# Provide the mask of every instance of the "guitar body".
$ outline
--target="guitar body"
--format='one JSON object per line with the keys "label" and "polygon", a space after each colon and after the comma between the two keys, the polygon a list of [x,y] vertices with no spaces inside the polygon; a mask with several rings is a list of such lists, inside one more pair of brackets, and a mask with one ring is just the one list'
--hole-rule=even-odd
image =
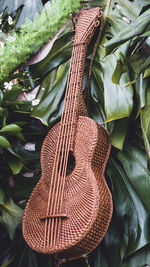
{"label": "guitar body", "polygon": [[[60,123],[57,123],[49,132],[45,139],[42,147],[41,158],[42,176],[38,183],[34,189],[27,204],[23,220],[23,234],[25,239],[31,248],[41,253],[54,254],[63,259],[65,258],[70,259],[77,258],[92,251],[97,246],[104,236],[108,228],[112,214],[112,198],[104,177],[104,171],[110,151],[110,145],[107,132],[105,128],[99,125],[90,118],[83,116],[79,116],[73,151],[70,151],[69,154],[63,194],[62,210],[61,212],[67,215],[61,222],[59,235],[55,244],[48,245],[44,245],[45,225],[45,220],[41,219],[46,213],[49,190],[50,186],[54,160],[60,127]],[[48,220],[53,220],[54,226],[56,218]],[[48,237],[50,240],[53,230]]]}
{"label": "guitar body", "polygon": [[73,41],[72,57],[70,65],[69,75],[67,84],[61,121],[51,129],[46,137],[42,146],[41,157],[41,162],[42,174],[27,203],[23,219],[23,234],[25,239],[30,247],[38,252],[48,254],[54,254],[58,260],[71,259],[78,258],[89,253],[97,246],[104,236],[108,228],[112,214],[112,198],[108,187],[104,177],[104,173],[110,150],[110,143],[106,129],[89,118],[82,93],[83,81],[87,48],[94,35],[102,17],[101,9],[98,7],[90,9],[84,9],[80,12]]}

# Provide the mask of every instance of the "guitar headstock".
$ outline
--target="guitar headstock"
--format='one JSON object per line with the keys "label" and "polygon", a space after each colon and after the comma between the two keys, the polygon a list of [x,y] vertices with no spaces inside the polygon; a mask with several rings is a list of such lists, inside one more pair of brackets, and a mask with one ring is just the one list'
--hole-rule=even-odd
{"label": "guitar headstock", "polygon": [[[88,44],[92,38],[94,34],[96,26],[97,28],[100,22],[100,18],[102,17],[102,12],[100,8],[98,6],[97,8],[85,9],[84,9],[80,12],[78,17],[78,21],[76,25],[75,35],[74,40],[74,44],[79,43],[86,43]],[[88,17],[88,21],[87,19]]]}

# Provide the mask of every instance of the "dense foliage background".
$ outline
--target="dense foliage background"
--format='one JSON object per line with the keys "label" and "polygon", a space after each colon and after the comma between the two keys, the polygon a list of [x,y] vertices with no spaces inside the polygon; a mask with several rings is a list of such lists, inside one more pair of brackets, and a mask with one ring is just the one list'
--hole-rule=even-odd
{"label": "dense foliage background", "polygon": [[[97,248],[88,257],[64,264],[63,266],[119,267],[143,267],[150,266],[150,207],[149,203],[150,195],[150,101],[150,5],[149,0],[110,0],[104,1],[93,0],[88,2],[82,2],[80,6],[101,6],[104,14],[104,23],[102,35],[100,40],[93,65],[92,75],[87,97],[87,106],[90,117],[107,128],[109,132],[112,145],[111,155],[106,168],[106,178],[112,192],[114,204],[113,218],[105,238]],[[43,139],[50,128],[60,119],[72,48],[71,41],[73,34],[71,21],[62,29],[46,57],[38,63],[30,65],[26,64],[14,73],[9,70],[14,71],[20,67],[20,54],[23,55],[23,49],[19,50],[18,46],[20,38],[33,38],[34,42],[38,43],[32,31],[28,37],[28,24],[34,30],[39,17],[34,15],[44,9],[46,13],[50,1],[32,0],[15,0],[11,3],[7,0],[0,0],[0,50],[2,71],[6,66],[10,65],[6,75],[2,75],[0,81],[0,218],[0,266],[37,267],[55,266],[54,260],[50,257],[38,254],[30,249],[23,239],[21,229],[21,220],[26,202],[40,177],[40,152]],[[93,42],[88,52],[83,88],[86,86]],[[30,50],[30,56],[35,54],[41,44]],[[11,55],[11,49],[19,51],[13,54],[13,61],[4,55]],[[40,85],[36,98],[32,90]],[[63,0],[61,4],[70,3],[70,11],[72,1]],[[25,18],[33,19],[33,23],[25,22]],[[52,3],[57,12],[57,1]],[[7,53],[3,54],[4,48]]]}

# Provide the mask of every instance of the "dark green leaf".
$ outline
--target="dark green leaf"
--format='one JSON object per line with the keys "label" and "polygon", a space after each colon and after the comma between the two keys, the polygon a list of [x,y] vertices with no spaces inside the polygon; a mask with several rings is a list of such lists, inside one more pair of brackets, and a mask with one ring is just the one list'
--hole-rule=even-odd
{"label": "dark green leaf", "polygon": [[31,194],[33,189],[37,183],[39,179],[38,177],[34,175],[33,177],[25,177],[20,174],[18,174],[15,178],[15,182],[14,187],[10,189],[10,193],[12,198],[16,201],[20,200],[25,199],[25,200],[29,198],[30,194]]}
{"label": "dark green leaf", "polygon": [[10,266],[10,265],[12,262],[14,258],[14,256],[11,258],[6,262],[1,265],[1,267],[5,267]]}
{"label": "dark green leaf", "polygon": [[128,25],[113,38],[106,44],[106,55],[110,54],[110,53],[120,45],[127,41],[127,40],[131,40],[134,36],[135,37],[142,35],[147,29],[149,25],[150,19],[150,11],[149,9],[146,11],[135,20],[135,21]]}
{"label": "dark green leaf", "polygon": [[73,35],[72,32],[68,32],[58,38],[54,43],[48,55],[41,61],[35,64],[30,66],[30,70],[32,74],[36,77],[40,77],[40,78],[44,77],[47,73],[59,66],[61,64],[69,59],[71,55],[72,48],[71,43],[71,39]]}
{"label": "dark green leaf", "polygon": [[[100,124],[102,124],[103,123],[105,119],[105,115],[104,112],[103,107],[99,98],[98,97],[97,93],[100,88],[97,83],[94,77],[91,77],[90,88],[89,87],[90,91],[88,92],[87,99],[87,106],[89,117],[90,117],[94,120]],[[101,96],[102,98],[102,95]],[[103,102],[102,103],[103,105]]]}
{"label": "dark green leaf", "polygon": [[45,267],[54,267],[54,265],[52,265],[51,257],[46,255],[41,255],[37,253],[32,250],[27,246],[26,245],[23,251],[19,260],[19,267],[42,267],[40,266]]}
{"label": "dark green leaf", "polygon": [[11,241],[9,237],[6,229],[2,224],[1,222],[0,225],[0,244],[2,244],[4,245],[1,245],[0,250],[0,266],[7,266],[7,263],[10,263],[12,260],[12,256]]}
{"label": "dark green leaf", "polygon": [[3,197],[4,198],[0,198],[0,213],[1,211],[0,222],[7,228],[9,235],[9,237],[12,239],[14,235],[15,230],[18,225],[21,221],[22,216],[23,214],[23,210],[16,205],[13,201],[12,199],[6,197],[6,196],[3,190],[0,187],[0,196],[2,193]]}
{"label": "dark green leaf", "polygon": [[25,150],[21,144],[19,144],[17,145],[12,148],[8,148],[7,150],[11,153],[17,157],[18,157],[24,161],[24,160],[28,160],[26,161],[30,160],[39,159],[40,157],[40,153],[36,151],[31,151]]}
{"label": "dark green leaf", "polygon": [[0,116],[3,116],[4,112],[4,110],[1,106],[0,108]]}
{"label": "dark green leaf", "polygon": [[124,152],[119,152],[117,156],[123,165],[126,172],[130,181],[142,202],[149,213],[150,211],[149,201],[150,189],[150,173],[147,168],[147,159],[145,153],[139,149],[135,147],[130,144],[129,144],[125,146]]}
{"label": "dark green leaf", "polygon": [[3,93],[0,89],[0,104],[1,104],[3,97]]}
{"label": "dark green leaf", "polygon": [[149,267],[150,265],[150,246],[148,245],[129,256],[126,259],[122,260],[120,256],[120,242],[121,237],[119,234],[120,225],[117,222],[116,218],[117,217],[113,218],[107,233],[105,237],[103,242],[98,246],[94,252],[90,255],[89,260],[91,263],[90,267],[143,267]]}
{"label": "dark green leaf", "polygon": [[139,107],[139,112],[137,113],[140,113],[142,108],[144,108],[145,104],[146,97],[146,93],[148,86],[148,80],[143,78],[143,75],[142,72],[136,80],[135,88],[138,99]]}
{"label": "dark green leaf", "polygon": [[[39,105],[34,108],[32,112],[32,117],[34,117],[40,119],[43,124],[48,125],[48,122],[52,115],[56,112],[57,112],[61,104],[64,93],[66,86],[68,69],[69,67],[67,62],[66,64],[62,65],[59,70],[61,73],[61,75],[58,81],[50,91],[42,100]],[[47,82],[50,83],[50,81]],[[51,75],[50,78],[51,80]],[[62,70],[63,68],[63,72]],[[59,75],[58,73],[57,75]]]}
{"label": "dark green leaf", "polygon": [[142,109],[141,114],[141,124],[143,136],[145,148],[147,155],[149,161],[150,159],[150,87],[147,92],[146,99],[146,106]]}
{"label": "dark green leaf", "polygon": [[57,69],[54,69],[54,70],[47,74],[45,78],[43,80],[41,84],[37,94],[36,97],[38,99],[40,99],[40,101],[45,98],[45,97],[51,90],[55,81],[57,73]]}
{"label": "dark green leaf", "polygon": [[22,88],[14,88],[10,90],[7,90],[4,94],[3,101],[4,103],[9,100],[14,99],[17,97],[18,97],[22,90]]}
{"label": "dark green leaf", "polygon": [[143,153],[135,148],[131,148],[122,152],[119,152],[117,156],[123,165],[123,168],[115,159],[111,158],[107,171],[108,174],[111,179],[113,187],[113,193],[115,204],[118,221],[120,227],[119,231],[120,231],[121,242],[120,251],[121,258],[125,257],[141,248],[150,242],[150,235],[148,230],[150,226],[149,215],[149,207],[147,211],[149,191],[147,187],[148,183],[145,179],[150,179],[150,177],[145,168],[145,158],[143,158]]}

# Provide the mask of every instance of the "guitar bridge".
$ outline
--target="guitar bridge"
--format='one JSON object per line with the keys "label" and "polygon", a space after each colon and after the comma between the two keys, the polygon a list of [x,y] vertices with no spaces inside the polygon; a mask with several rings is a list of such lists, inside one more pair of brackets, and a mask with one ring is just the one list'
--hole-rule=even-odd
{"label": "guitar bridge", "polygon": [[44,220],[52,218],[59,218],[66,219],[69,217],[65,214],[54,214],[50,215],[47,215],[40,218],[40,220]]}

